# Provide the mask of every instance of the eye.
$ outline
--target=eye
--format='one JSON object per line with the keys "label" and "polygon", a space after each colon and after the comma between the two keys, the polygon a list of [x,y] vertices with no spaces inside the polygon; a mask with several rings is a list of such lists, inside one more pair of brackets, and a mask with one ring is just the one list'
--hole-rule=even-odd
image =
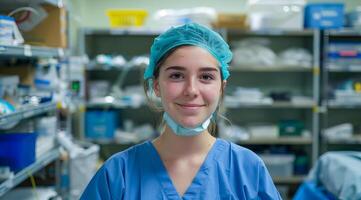
{"label": "eye", "polygon": [[200,79],[207,81],[210,81],[215,79],[214,76],[214,75],[207,73],[203,74],[200,76]]}
{"label": "eye", "polygon": [[171,73],[169,76],[170,79],[178,80],[179,79],[183,79],[184,77],[184,75],[182,73],[178,72],[174,72],[175,73]]}

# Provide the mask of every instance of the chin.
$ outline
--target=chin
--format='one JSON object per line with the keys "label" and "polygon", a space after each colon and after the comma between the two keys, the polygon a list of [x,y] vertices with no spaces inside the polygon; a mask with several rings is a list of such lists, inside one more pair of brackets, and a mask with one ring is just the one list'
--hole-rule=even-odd
{"label": "chin", "polygon": [[202,121],[198,119],[194,119],[190,118],[191,119],[184,119],[180,121],[180,124],[184,127],[193,128],[204,122],[204,120]]}

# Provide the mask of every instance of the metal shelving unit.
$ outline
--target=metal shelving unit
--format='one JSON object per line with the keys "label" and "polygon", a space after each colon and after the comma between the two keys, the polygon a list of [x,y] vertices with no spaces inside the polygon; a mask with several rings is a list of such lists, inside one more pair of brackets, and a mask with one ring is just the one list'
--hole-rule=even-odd
{"label": "metal shelving unit", "polygon": [[[310,155],[313,164],[317,160],[319,153],[319,113],[321,109],[319,104],[320,82],[320,43],[321,35],[320,31],[316,30],[289,31],[279,30],[251,31],[235,30],[222,30],[222,35],[232,44],[233,41],[250,37],[258,38],[259,37],[266,37],[280,46],[268,46],[276,52],[289,47],[291,43],[293,47],[299,45],[299,46],[310,50],[312,54],[312,62],[309,68],[302,67],[278,66],[241,66],[231,65],[230,70],[235,73],[231,75],[230,79],[235,76],[241,75],[233,80],[235,82],[239,82],[237,86],[242,83],[241,87],[255,87],[251,85],[256,83],[257,79],[262,79],[258,82],[266,83],[269,85],[263,84],[259,84],[259,88],[265,87],[263,92],[269,92],[274,83],[279,85],[275,85],[275,91],[282,90],[289,79],[290,83],[289,89],[293,92],[292,87],[303,84],[295,81],[305,80],[309,80],[308,93],[303,96],[309,96],[311,101],[303,103],[289,102],[280,102],[274,101],[273,103],[261,104],[237,104],[237,102],[231,102],[231,105],[224,104],[228,110],[232,109],[232,113],[236,113],[233,109],[255,109],[255,112],[276,112],[280,114],[288,115],[288,113],[277,111],[281,110],[290,109],[289,113],[294,112],[300,113],[305,112],[297,116],[311,116],[306,118],[310,125],[309,129],[312,134],[312,138],[308,138],[304,140],[277,139],[269,141],[245,141],[244,144],[263,144],[261,143],[280,145],[286,145],[303,144],[313,146]],[[287,45],[283,43],[285,37],[289,38]],[[227,85],[231,85],[232,80],[229,80]],[[276,80],[270,81],[270,76]],[[265,121],[266,117],[260,117]],[[275,115],[267,114],[268,117]],[[240,76],[245,73],[245,77]],[[281,82],[283,80],[287,81],[285,83]],[[303,87],[301,91],[306,90]],[[252,116],[255,117],[254,113]]]}
{"label": "metal shelving unit", "polygon": [[24,57],[63,57],[65,53],[63,48],[59,48],[42,47],[26,45],[20,46],[10,46],[0,45],[0,56]]}
{"label": "metal shelving unit", "polygon": [[342,102],[336,100],[329,95],[331,86],[350,78],[361,77],[361,65],[356,63],[349,63],[349,65],[343,64],[341,66],[330,60],[328,56],[328,50],[330,43],[342,43],[351,44],[352,42],[359,43],[361,36],[361,30],[342,29],[344,30],[332,30],[324,31],[323,38],[323,50],[322,52],[324,56],[322,76],[322,102],[321,106],[326,108],[322,115],[322,126],[321,130],[323,131],[327,128],[344,123],[351,123],[355,129],[352,137],[347,139],[329,140],[327,138],[323,138],[321,142],[321,148],[323,151],[336,150],[360,150],[361,139],[360,134],[355,134],[361,130],[356,129],[361,125],[359,122],[359,113],[361,109],[361,102]]}
{"label": "metal shelving unit", "polygon": [[51,103],[44,103],[37,106],[27,106],[20,109],[12,113],[0,116],[0,126],[3,126],[7,124],[12,123],[15,121],[19,121],[25,119],[26,119],[39,115],[49,112],[52,112],[56,110],[56,103],[49,102]]}
{"label": "metal shelving unit", "polygon": [[[66,49],[29,45],[25,44],[25,45],[12,46],[6,45],[0,45],[0,60],[10,60],[14,58],[20,58],[33,64],[32,60],[35,60],[39,58],[52,58],[61,59],[65,57],[68,52]],[[58,161],[60,158],[60,147],[56,145],[53,149],[43,154],[37,155],[36,161],[11,177],[0,183],[0,196],[4,195],[5,193],[14,188],[26,179],[36,172],[45,167],[50,163],[54,161]],[[0,126],[5,126],[10,135],[15,130],[11,128],[15,122],[23,120],[33,120],[34,117],[42,117],[43,114],[49,113],[57,117],[57,103],[53,102],[48,102],[37,105],[23,105],[14,112],[0,116]],[[66,9],[64,0],[30,0],[26,1],[22,0],[1,0],[0,5],[0,11],[6,11],[16,9],[23,6],[27,6],[37,4],[45,4]],[[55,175],[57,179],[54,185],[59,186],[58,180],[60,177],[59,169],[57,166],[55,170]],[[33,127],[36,124],[31,123]]]}
{"label": "metal shelving unit", "polygon": [[52,150],[38,157],[38,158],[35,162],[24,169],[17,173],[12,177],[0,183],[0,196],[4,195],[4,194],[10,190],[15,187],[30,176],[39,170],[43,168],[60,157],[60,152],[59,148],[56,148]]}

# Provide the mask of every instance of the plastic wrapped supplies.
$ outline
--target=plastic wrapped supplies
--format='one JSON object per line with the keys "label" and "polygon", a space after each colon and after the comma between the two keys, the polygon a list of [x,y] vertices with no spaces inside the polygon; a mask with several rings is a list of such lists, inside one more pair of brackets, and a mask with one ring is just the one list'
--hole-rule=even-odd
{"label": "plastic wrapped supplies", "polygon": [[245,66],[243,67],[255,66],[253,67],[260,66],[271,66],[275,64],[277,57],[276,53],[273,50],[268,47],[269,42],[270,41],[266,39],[254,38],[250,38],[233,44],[232,46],[234,46],[233,51],[233,65],[240,67]]}
{"label": "plastic wrapped supplies", "polygon": [[167,29],[172,26],[174,26],[181,25],[185,23],[192,22],[198,23],[208,27],[211,27],[213,23],[217,20],[217,13],[214,8],[206,7],[194,7],[196,8],[182,9],[165,9],[159,10],[154,14],[153,18],[156,23],[153,25],[160,26],[157,28],[163,29]]}
{"label": "plastic wrapped supplies", "polygon": [[305,3],[305,0],[295,0],[291,1],[285,0],[275,0],[271,1],[267,0],[248,0],[247,5],[247,9],[250,25],[251,30],[272,29],[295,30],[303,30],[304,15],[303,11]]}
{"label": "plastic wrapped supplies", "polygon": [[284,50],[279,53],[270,48],[271,44],[270,40],[266,38],[249,38],[236,42],[232,43],[233,49],[233,55],[232,66],[240,68],[291,68],[312,68],[312,54],[306,49],[298,47],[291,47]]}
{"label": "plastic wrapped supplies", "polygon": [[278,57],[278,62],[281,66],[294,67],[298,67],[311,68],[312,64],[312,56],[309,51],[306,50],[301,48],[289,48],[280,53]]}
{"label": "plastic wrapped supplies", "polygon": [[14,18],[7,16],[0,15],[0,45],[19,45],[23,43],[25,41],[24,40],[15,22]]}

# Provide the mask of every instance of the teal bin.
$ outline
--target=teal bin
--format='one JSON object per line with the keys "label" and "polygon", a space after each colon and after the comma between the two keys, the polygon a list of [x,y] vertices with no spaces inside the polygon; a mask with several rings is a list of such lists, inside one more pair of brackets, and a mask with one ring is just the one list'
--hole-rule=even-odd
{"label": "teal bin", "polygon": [[23,169],[31,164],[35,162],[36,156],[35,154],[37,133],[5,133],[7,134],[0,133],[0,166],[9,166],[12,171],[17,172]]}
{"label": "teal bin", "polygon": [[107,111],[101,110],[91,110],[86,112],[85,123],[85,134],[86,138],[93,139],[113,139],[114,137],[115,132],[117,128],[118,116],[116,111],[108,110]]}
{"label": "teal bin", "polygon": [[301,136],[304,129],[304,125],[303,122],[296,120],[283,120],[279,122],[279,135],[282,136]]}

